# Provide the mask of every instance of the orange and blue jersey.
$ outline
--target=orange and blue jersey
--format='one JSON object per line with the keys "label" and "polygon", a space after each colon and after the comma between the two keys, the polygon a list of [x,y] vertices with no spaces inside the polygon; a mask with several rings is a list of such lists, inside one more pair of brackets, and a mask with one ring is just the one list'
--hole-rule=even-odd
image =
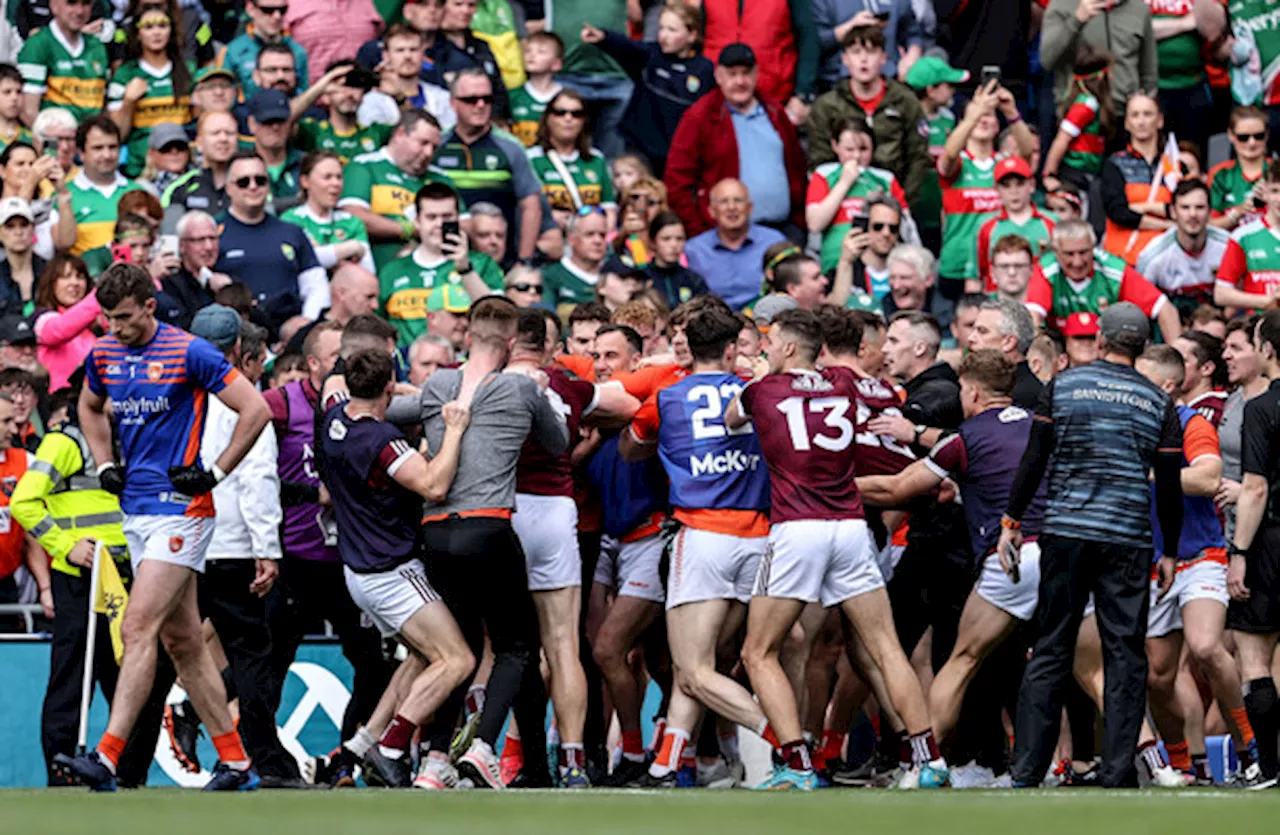
{"label": "orange and blue jersey", "polygon": [[121,497],[121,509],[129,515],[178,515],[210,517],[215,513],[211,494],[193,498],[175,491],[168,477],[168,469],[198,463],[209,395],[216,394],[240,375],[221,353],[209,343],[171,325],[160,323],[154,337],[144,346],[127,346],[108,334],[97,341],[86,359],[86,384],[95,395],[111,398],[126,471],[126,488]]}
{"label": "orange and blue jersey", "polygon": [[732,373],[693,373],[658,390],[636,413],[629,431],[641,443],[658,443],[657,452],[670,481],[670,500],[676,519],[694,528],[745,537],[767,536],[770,479],[752,423],[730,430],[724,423],[724,411],[744,387],[743,379]]}
{"label": "orange and blue jersey", "polygon": [[[1181,563],[1202,558],[1207,558],[1226,563],[1226,544],[1222,526],[1214,500],[1210,497],[1183,495],[1183,521],[1176,558]],[[1176,409],[1183,428],[1183,462],[1185,467],[1203,458],[1221,458],[1218,432],[1209,421],[1194,408],[1179,404]],[[1151,513],[1154,551],[1153,560],[1158,560],[1163,554],[1163,536],[1156,510],[1155,485],[1151,484]]]}

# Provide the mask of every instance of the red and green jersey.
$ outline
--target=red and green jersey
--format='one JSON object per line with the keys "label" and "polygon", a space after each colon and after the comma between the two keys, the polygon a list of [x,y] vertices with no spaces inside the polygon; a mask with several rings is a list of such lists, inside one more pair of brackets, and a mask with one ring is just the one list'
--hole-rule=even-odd
{"label": "red and green jersey", "polygon": [[[1160,90],[1173,90],[1190,88],[1205,80],[1205,63],[1202,53],[1202,37],[1194,30],[1157,41],[1157,55],[1159,71],[1158,86]],[[1183,18],[1193,13],[1194,0],[1147,0],[1153,21]]]}
{"label": "red and green jersey", "polygon": [[1217,282],[1240,290],[1247,293],[1270,296],[1280,290],[1280,237],[1265,217],[1238,228],[1232,235],[1232,240],[1228,245],[1217,274]]}
{"label": "red and green jersey", "polygon": [[[1231,160],[1213,167],[1209,173],[1210,193],[1211,191],[1210,206],[1214,217],[1224,216],[1229,210],[1248,201],[1257,183],[1261,181],[1262,175],[1253,179],[1247,178],[1237,160]],[[1240,227],[1261,217],[1265,209],[1255,212],[1251,212],[1241,217]],[[1264,160],[1263,176],[1269,167],[1269,161]]]}
{"label": "red and green jersey", "polygon": [[[936,168],[931,168],[927,172],[915,202],[913,217],[919,226],[934,229],[939,228],[942,209],[942,199],[939,178]],[[930,159],[936,161],[941,156],[947,136],[953,131],[957,123],[955,115],[949,108],[941,107],[934,116],[927,119]]]}
{"label": "red and green jersey", "polygon": [[[825,273],[837,267],[843,239],[851,227],[854,218],[865,214],[867,201],[872,195],[883,193],[893,197],[905,209],[907,205],[905,192],[892,173],[883,169],[869,167],[863,168],[843,199],[835,217],[823,233],[821,249],[821,268]],[[837,162],[830,162],[817,166],[808,183],[805,202],[806,206],[819,203],[826,199],[839,179],[844,165]]]}
{"label": "red and green jersey", "polygon": [[961,153],[955,173],[951,178],[938,169],[943,201],[943,238],[938,273],[941,278],[959,280],[978,277],[978,267],[974,242],[982,223],[989,214],[1002,210],[1001,202],[995,187],[994,170],[998,157],[977,161],[966,150]]}
{"label": "red and green jersey", "polygon": [[1056,216],[1032,206],[1032,215],[1025,223],[1019,224],[1012,220],[1004,209],[986,219],[980,227],[977,238],[977,251],[978,277],[984,281],[984,292],[995,292],[996,286],[991,271],[992,250],[1000,239],[1008,235],[1019,235],[1031,244],[1034,262],[1050,251],[1050,237],[1057,222]]}
{"label": "red and green jersey", "polygon": [[1233,25],[1249,31],[1256,43],[1261,65],[1262,93],[1261,105],[1280,105],[1280,6],[1273,0],[1229,0],[1228,11]]}
{"label": "red and green jersey", "polygon": [[1070,105],[1059,127],[1060,131],[1067,133],[1072,139],[1061,163],[1074,170],[1093,175],[1100,174],[1105,154],[1105,140],[1099,115],[1099,102],[1092,94],[1082,93]]}
{"label": "red and green jersey", "polygon": [[1127,264],[1122,258],[1097,247],[1094,251],[1094,270],[1088,278],[1080,282],[1069,279],[1062,271],[1055,259],[1049,258],[1042,261],[1043,276],[1052,290],[1052,304],[1049,313],[1055,327],[1062,328],[1067,317],[1074,313],[1085,312],[1099,314],[1110,305],[1123,301],[1134,303],[1150,318],[1154,318],[1166,301],[1164,294]]}

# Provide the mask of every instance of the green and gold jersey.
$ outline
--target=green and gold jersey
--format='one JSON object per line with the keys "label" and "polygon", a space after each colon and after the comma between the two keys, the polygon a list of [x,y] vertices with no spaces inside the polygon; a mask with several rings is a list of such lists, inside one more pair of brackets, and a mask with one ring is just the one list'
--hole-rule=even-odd
{"label": "green and gold jersey", "polygon": [[368,235],[363,223],[348,212],[338,209],[331,212],[328,218],[319,218],[305,203],[286,210],[280,216],[282,220],[300,226],[316,248],[338,244],[352,240],[368,242]]}
{"label": "green and gold jersey", "polygon": [[292,143],[293,147],[303,152],[326,151],[338,154],[344,166],[359,155],[377,152],[386,145],[394,129],[395,125],[375,124],[358,128],[350,133],[342,134],[327,120],[304,118],[298,122],[296,135]]}
{"label": "green and gold jersey", "polygon": [[15,130],[9,135],[0,134],[0,152],[2,152],[11,144],[18,142],[33,143],[33,135],[27,128],[19,124]]}
{"label": "green and gold jersey", "polygon": [[[433,167],[420,177],[406,173],[397,166],[384,148],[375,152],[356,156],[344,171],[344,185],[340,205],[366,207],[371,213],[399,222],[412,220],[415,214],[415,197],[418,190],[429,181],[442,182],[456,188],[446,173]],[[380,241],[372,244],[373,258],[379,270],[394,258],[404,244],[396,241]],[[464,209],[460,202],[460,212]]]}
{"label": "green and gold jersey", "polygon": [[149,138],[153,128],[162,123],[187,124],[191,119],[190,95],[175,96],[172,74],[172,63],[157,68],[137,60],[130,60],[121,65],[113,75],[107,90],[108,110],[117,111],[123,108],[126,87],[134,78],[143,77],[149,82],[147,92],[134,106],[132,126],[125,139],[127,154],[124,170],[126,176],[137,177],[142,171],[145,164]]}
{"label": "green and gold jersey", "polygon": [[517,137],[525,147],[531,147],[535,144],[539,122],[548,104],[560,90],[561,86],[557,84],[545,98],[539,94],[526,83],[510,92],[509,97],[511,112],[511,133]]}
{"label": "green and gold jersey", "polygon": [[[382,313],[398,331],[400,345],[408,345],[427,330],[426,303],[432,289],[443,284],[462,284],[452,259],[442,258],[429,262],[419,248],[409,255],[392,261],[379,269],[378,275],[380,287],[379,302]],[[503,276],[500,268],[490,257],[472,250],[470,257],[472,266],[490,289],[501,292],[503,285]]]}
{"label": "green and gold jersey", "polygon": [[58,24],[54,22],[30,35],[18,53],[18,66],[24,80],[23,93],[41,96],[40,109],[57,106],[67,108],[79,122],[100,112],[104,105],[109,68],[107,52],[103,43],[95,37],[81,36],[78,48],[73,49],[63,35]]}
{"label": "green and gold jersey", "polygon": [[105,188],[92,183],[82,171],[68,184],[76,225],[76,240],[70,252],[76,256],[96,248],[109,246],[113,239],[119,199],[127,192],[142,188],[138,184],[117,173],[113,184]]}
{"label": "green and gold jersey", "polygon": [[541,146],[535,146],[528,149],[527,156],[534,173],[542,185],[542,190],[552,209],[572,212],[578,210],[570,189],[576,190],[581,205],[615,209],[616,205],[608,163],[603,155],[593,148],[589,157],[584,159],[579,152],[559,157],[564,170],[569,176],[569,184],[548,155],[552,153]]}

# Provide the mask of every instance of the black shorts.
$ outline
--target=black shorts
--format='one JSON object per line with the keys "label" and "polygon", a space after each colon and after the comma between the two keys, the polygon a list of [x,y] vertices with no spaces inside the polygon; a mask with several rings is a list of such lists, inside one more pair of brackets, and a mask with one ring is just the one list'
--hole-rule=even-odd
{"label": "black shorts", "polygon": [[1227,628],[1248,633],[1262,634],[1280,632],[1280,526],[1270,526],[1259,531],[1247,560],[1245,584],[1250,591],[1250,598],[1244,601],[1232,601],[1229,605],[1226,624]]}

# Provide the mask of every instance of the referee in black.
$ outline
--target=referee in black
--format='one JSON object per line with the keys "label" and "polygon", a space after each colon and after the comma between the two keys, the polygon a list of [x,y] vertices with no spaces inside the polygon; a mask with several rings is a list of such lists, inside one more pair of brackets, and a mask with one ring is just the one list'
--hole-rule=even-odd
{"label": "referee in black", "polygon": [[1265,362],[1265,374],[1272,382],[1264,393],[1246,403],[1242,431],[1242,477],[1233,538],[1228,547],[1229,561],[1227,584],[1232,600],[1228,610],[1226,627],[1235,630],[1245,706],[1257,740],[1259,764],[1264,782],[1255,788],[1267,788],[1277,784],[1277,733],[1280,729],[1276,687],[1270,670],[1280,628],[1280,310],[1270,310],[1260,318],[1254,337],[1255,348]]}
{"label": "referee in black", "polygon": [[[1105,659],[1105,752],[1098,783],[1104,787],[1137,787],[1134,754],[1146,705],[1147,660],[1144,649],[1153,558],[1148,475],[1154,467],[1158,518],[1166,537],[1166,554],[1176,554],[1182,523],[1182,428],[1172,400],[1132,368],[1151,335],[1148,317],[1131,302],[1108,306],[1100,317],[1099,360],[1059,374],[1041,393],[1031,434],[1002,524],[999,554],[1016,553],[1022,542],[1020,520],[1047,469],[1049,501],[1041,536],[1041,577],[1036,618],[1039,636],[1025,672],[1019,697],[1012,775],[1015,787],[1038,787],[1050,765],[1059,732],[1064,693],[1072,675],[1072,662],[1083,611],[1093,593]],[[1172,581],[1172,562],[1160,560],[1163,585]]]}

